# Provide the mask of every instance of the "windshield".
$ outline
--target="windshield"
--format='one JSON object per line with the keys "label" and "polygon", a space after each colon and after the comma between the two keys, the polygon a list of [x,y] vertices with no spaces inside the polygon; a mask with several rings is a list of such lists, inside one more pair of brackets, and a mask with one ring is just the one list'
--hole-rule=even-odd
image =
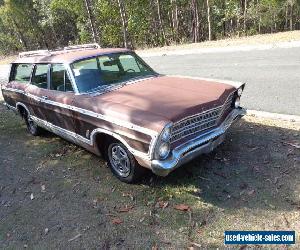
{"label": "windshield", "polygon": [[122,83],[130,80],[139,78],[144,77],[156,75],[156,73],[144,62],[138,56],[133,53],[118,53],[112,54],[99,56],[78,61],[72,64],[71,67],[73,71],[76,84],[80,93],[89,92],[99,91],[109,89],[118,86]]}

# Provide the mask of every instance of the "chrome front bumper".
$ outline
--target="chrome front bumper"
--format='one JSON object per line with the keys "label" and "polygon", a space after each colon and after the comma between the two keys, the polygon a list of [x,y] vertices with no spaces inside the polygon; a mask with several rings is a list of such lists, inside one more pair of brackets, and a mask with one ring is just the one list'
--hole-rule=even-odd
{"label": "chrome front bumper", "polygon": [[165,176],[169,174],[173,170],[197,157],[198,155],[211,152],[219,145],[223,142],[225,137],[225,133],[232,123],[246,114],[246,110],[242,108],[238,108],[233,110],[226,118],[222,124],[216,128],[209,131],[179,146],[172,151],[170,156],[165,160],[162,161],[158,160],[151,160],[151,168],[153,172],[157,175],[161,176]]}

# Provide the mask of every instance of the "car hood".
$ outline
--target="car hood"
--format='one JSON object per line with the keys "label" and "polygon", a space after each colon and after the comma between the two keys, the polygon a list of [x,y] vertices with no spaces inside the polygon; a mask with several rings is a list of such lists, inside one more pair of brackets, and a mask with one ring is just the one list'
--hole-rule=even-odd
{"label": "car hood", "polygon": [[[200,79],[195,79],[179,77],[163,76],[160,76],[138,81],[102,95],[95,95],[92,102],[93,106],[101,109],[101,113],[117,116],[121,119],[156,130],[160,130],[167,122],[175,122],[187,116],[193,115],[221,105],[225,102],[227,97],[235,88],[229,84]],[[100,105],[95,105],[96,102]]]}

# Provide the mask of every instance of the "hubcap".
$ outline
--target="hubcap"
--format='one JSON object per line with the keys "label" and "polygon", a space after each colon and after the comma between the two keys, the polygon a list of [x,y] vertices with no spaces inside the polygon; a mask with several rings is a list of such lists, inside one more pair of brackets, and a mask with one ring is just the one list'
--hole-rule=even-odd
{"label": "hubcap", "polygon": [[126,151],[119,145],[113,145],[115,146],[111,147],[111,151],[109,156],[111,164],[113,168],[120,176],[124,177],[128,177],[130,173],[130,160]]}
{"label": "hubcap", "polygon": [[30,132],[34,133],[36,128],[36,126],[33,120],[29,117],[28,116],[27,121]]}

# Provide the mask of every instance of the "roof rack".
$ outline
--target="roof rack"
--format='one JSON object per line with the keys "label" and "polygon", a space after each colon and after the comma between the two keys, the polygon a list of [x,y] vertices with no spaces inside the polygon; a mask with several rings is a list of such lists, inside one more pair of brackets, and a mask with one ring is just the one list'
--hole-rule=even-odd
{"label": "roof rack", "polygon": [[91,43],[93,44],[74,45],[65,47],[63,49],[47,50],[39,50],[23,52],[19,53],[19,58],[27,57],[40,56],[50,56],[53,54],[50,52],[57,53],[66,53],[66,51],[76,50],[91,49],[98,49],[102,47],[100,45],[96,43]]}
{"label": "roof rack", "polygon": [[51,55],[50,51],[48,50],[37,50],[35,51],[31,51],[23,52],[19,53],[19,58],[25,57],[36,56],[44,56]]}
{"label": "roof rack", "polygon": [[98,49],[102,47],[97,43],[93,43],[91,44],[85,44],[79,45],[75,45],[64,47],[64,50],[70,50],[85,49]]}

